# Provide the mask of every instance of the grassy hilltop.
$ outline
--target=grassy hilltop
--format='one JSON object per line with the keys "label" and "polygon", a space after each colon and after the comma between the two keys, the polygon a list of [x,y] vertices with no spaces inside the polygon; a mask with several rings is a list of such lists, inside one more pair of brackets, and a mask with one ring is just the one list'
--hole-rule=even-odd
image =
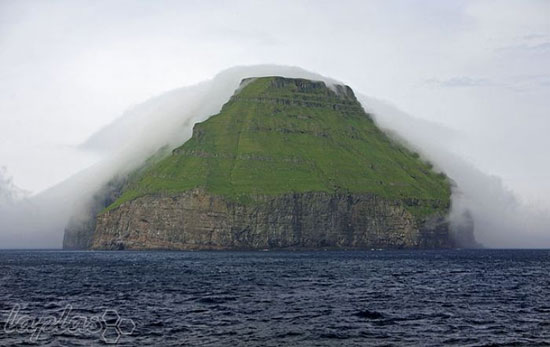
{"label": "grassy hilltop", "polygon": [[403,200],[410,211],[419,216],[432,212],[436,209],[449,207],[450,185],[445,175],[434,172],[430,165],[420,160],[419,156],[393,141],[379,129],[364,111],[349,87],[339,86],[328,88],[323,82],[277,77],[262,77],[243,81],[240,89],[223,107],[220,113],[201,123],[195,125],[192,138],[168,156],[144,169],[130,180],[119,199],[106,209],[111,210],[130,200],[149,194],[172,195],[198,187],[240,202],[253,203],[255,195],[278,195],[291,192],[330,192],[373,193],[385,198]]}

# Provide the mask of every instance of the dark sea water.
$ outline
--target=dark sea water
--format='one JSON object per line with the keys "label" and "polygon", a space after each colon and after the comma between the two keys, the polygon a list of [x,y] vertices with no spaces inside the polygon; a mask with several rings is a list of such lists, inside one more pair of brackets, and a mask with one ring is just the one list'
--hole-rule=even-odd
{"label": "dark sea water", "polygon": [[319,346],[412,345],[432,346],[449,345],[550,345],[550,250],[454,250],[450,251],[256,252],[79,252],[57,251],[0,251],[0,345],[49,345],[54,346],[105,345],[116,342],[124,346],[152,345],[159,346]]}

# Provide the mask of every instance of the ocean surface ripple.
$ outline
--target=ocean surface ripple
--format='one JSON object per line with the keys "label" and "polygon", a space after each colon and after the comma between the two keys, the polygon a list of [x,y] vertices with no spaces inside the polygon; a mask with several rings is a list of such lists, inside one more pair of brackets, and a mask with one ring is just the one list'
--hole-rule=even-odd
{"label": "ocean surface ripple", "polygon": [[[119,346],[151,345],[156,346],[281,346],[369,346],[416,345],[429,346],[550,345],[550,250],[446,250],[442,251],[323,251],[301,252],[144,252],[0,251],[0,346],[24,345],[73,346],[106,345],[114,340],[105,340],[98,331],[43,328],[38,338],[23,318],[60,317],[70,304],[70,316],[102,317],[106,310],[116,310],[123,324],[134,322],[136,329],[129,329],[115,340]],[[99,323],[105,329],[110,323],[106,320]]]}

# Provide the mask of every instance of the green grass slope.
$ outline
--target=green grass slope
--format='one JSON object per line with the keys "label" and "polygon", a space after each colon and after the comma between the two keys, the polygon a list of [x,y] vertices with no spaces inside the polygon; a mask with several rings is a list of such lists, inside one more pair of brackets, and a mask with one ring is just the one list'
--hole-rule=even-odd
{"label": "green grass slope", "polygon": [[265,77],[245,80],[234,96],[225,104],[220,113],[201,123],[195,125],[192,138],[167,157],[144,170],[127,185],[121,197],[106,209],[112,209],[129,200],[148,194],[174,194],[200,186],[210,192],[243,202],[250,202],[255,194],[275,195],[292,192],[341,192],[374,193],[385,198],[406,200],[416,214],[429,213],[432,208],[447,207],[450,196],[450,186],[446,177],[433,171],[430,165],[420,160],[418,155],[391,140],[380,130],[363,110],[349,87],[339,86],[334,89],[327,88],[323,82],[275,77]]}

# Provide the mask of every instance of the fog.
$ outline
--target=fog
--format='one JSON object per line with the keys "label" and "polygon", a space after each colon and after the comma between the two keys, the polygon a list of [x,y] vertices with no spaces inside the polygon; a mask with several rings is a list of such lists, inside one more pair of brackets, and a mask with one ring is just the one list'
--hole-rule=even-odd
{"label": "fog", "polygon": [[79,146],[82,157],[92,152],[102,155],[104,159],[53,187],[32,197],[11,203],[8,207],[0,207],[0,248],[61,248],[64,228],[71,216],[78,216],[86,211],[91,198],[104,184],[118,174],[123,175],[134,169],[163,146],[167,145],[172,148],[185,142],[191,135],[193,125],[217,113],[238,87],[242,78],[269,75],[277,75],[322,80],[330,84],[335,82],[330,79],[298,68],[266,65],[244,68],[233,68],[220,73],[213,79],[191,86],[170,91],[133,107],[116,120],[93,135]]}
{"label": "fog", "polygon": [[[134,106],[113,122],[98,131],[81,144],[78,149],[82,156],[92,153],[100,155],[103,159],[61,183],[35,196],[28,197],[12,183],[5,171],[0,174],[0,196],[4,201],[0,206],[0,248],[61,248],[63,230],[69,218],[84,212],[92,196],[109,180],[117,175],[123,175],[134,169],[160,148],[166,145],[173,148],[185,142],[191,135],[193,125],[217,113],[238,87],[242,78],[272,75],[305,78],[324,81],[329,86],[341,82],[295,67],[268,65],[257,65],[245,67],[235,67],[221,72],[212,79],[194,85],[173,90]],[[452,131],[440,125],[409,116],[387,103],[363,95],[351,85],[366,111],[372,114],[375,121],[395,139],[418,151],[424,159],[432,162],[438,170],[445,172],[456,184],[452,196],[452,222],[457,222],[465,209],[470,210],[474,218],[476,239],[488,247],[550,247],[550,238],[547,228],[550,224],[546,212],[524,204],[495,177],[485,174],[452,151],[457,139]]]}
{"label": "fog", "polygon": [[517,197],[509,188],[505,187],[499,177],[486,174],[458,155],[452,152],[453,142],[460,139],[454,132],[440,125],[410,116],[382,101],[360,95],[359,99],[367,111],[373,114],[378,125],[394,138],[408,147],[418,151],[424,159],[434,164],[435,169],[446,173],[453,181],[451,221],[456,223],[461,221],[463,211],[468,210],[473,215],[476,239],[486,247],[503,248],[542,248],[550,246],[550,213],[541,206],[527,204]]}

